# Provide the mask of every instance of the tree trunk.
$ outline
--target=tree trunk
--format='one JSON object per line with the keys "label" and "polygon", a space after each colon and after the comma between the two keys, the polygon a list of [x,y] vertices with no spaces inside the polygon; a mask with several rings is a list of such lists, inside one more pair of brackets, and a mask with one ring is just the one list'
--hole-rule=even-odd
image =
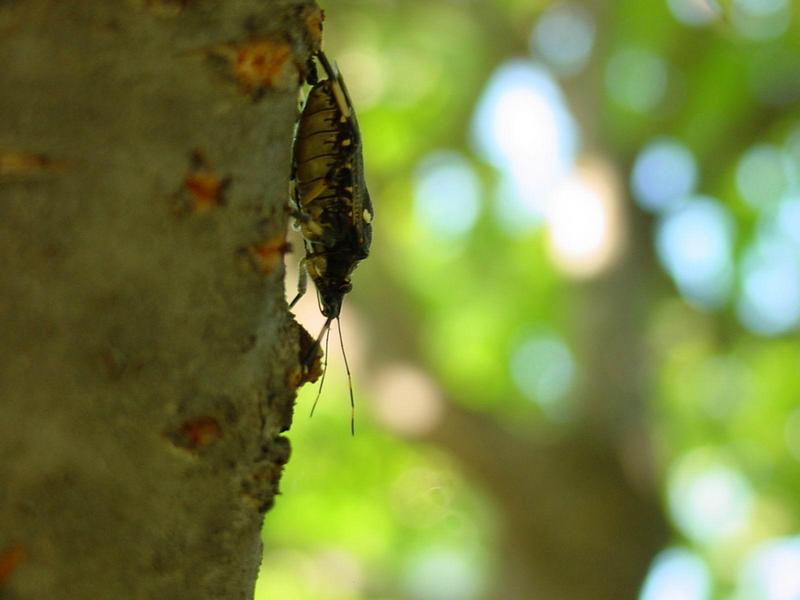
{"label": "tree trunk", "polygon": [[251,598],[260,559],[260,529],[264,512],[271,506],[290,446],[280,433],[289,427],[295,389],[302,379],[297,357],[308,336],[291,319],[284,300],[282,259],[291,143],[298,87],[307,57],[319,41],[319,11],[307,0],[131,0],[127,2],[14,0],[0,3],[0,256],[0,473],[0,597],[17,599],[176,598]]}

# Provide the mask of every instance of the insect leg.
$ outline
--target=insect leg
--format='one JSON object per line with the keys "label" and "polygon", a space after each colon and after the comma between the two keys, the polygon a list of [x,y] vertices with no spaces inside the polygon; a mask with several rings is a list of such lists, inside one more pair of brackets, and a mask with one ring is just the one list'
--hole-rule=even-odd
{"label": "insect leg", "polygon": [[308,216],[296,207],[296,205],[292,202],[290,202],[289,209],[289,214],[291,218],[291,226],[293,230],[298,232],[302,231],[302,226],[310,220]]}
{"label": "insect leg", "polygon": [[304,257],[300,262],[298,266],[298,286],[297,284],[298,293],[289,305],[289,309],[293,308],[295,305],[306,292],[307,288],[307,284],[308,274],[306,266],[306,258]]}
{"label": "insect leg", "polygon": [[293,161],[292,166],[292,172],[289,184],[289,213],[293,220],[292,224],[292,228],[298,232],[300,229],[300,224],[305,222],[309,219],[302,210],[300,203],[298,183],[296,177],[296,166]]}
{"label": "insect leg", "polygon": [[325,342],[324,361],[322,375],[319,388],[310,412],[310,417],[313,417],[314,412],[320,397],[324,383],[325,377],[327,371],[328,353],[328,346],[330,331],[330,325],[331,319],[328,319],[323,327],[315,344],[314,349],[318,346],[321,341],[322,334],[325,333]]}
{"label": "insect leg", "polygon": [[[290,214],[294,220],[292,224],[293,229],[300,230],[303,223],[309,220],[306,214],[301,210],[298,198],[298,191],[295,178],[292,178],[290,182],[291,188],[290,199],[289,203],[290,207]],[[300,260],[298,267],[298,283],[297,287],[298,293],[289,305],[290,310],[295,305],[305,293],[307,289],[307,282],[308,274],[306,266],[306,256]]]}

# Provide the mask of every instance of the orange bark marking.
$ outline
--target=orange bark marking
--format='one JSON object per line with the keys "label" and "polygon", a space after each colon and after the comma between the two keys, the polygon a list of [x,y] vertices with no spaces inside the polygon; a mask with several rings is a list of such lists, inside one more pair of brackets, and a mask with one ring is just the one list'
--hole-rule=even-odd
{"label": "orange bark marking", "polygon": [[178,431],[168,436],[175,445],[186,449],[190,451],[196,451],[209,445],[218,440],[222,435],[222,428],[214,417],[202,416],[185,421]]}
{"label": "orange bark marking", "polygon": [[13,572],[25,558],[26,554],[23,546],[19,544],[13,544],[0,552],[0,585],[4,584]]}
{"label": "orange bark marking", "polygon": [[257,270],[264,274],[272,274],[282,263],[283,255],[291,250],[291,246],[285,239],[282,233],[263,243],[253,245],[249,247],[250,255]]}
{"label": "orange bark marking", "polygon": [[253,39],[236,47],[236,55],[233,67],[235,78],[247,92],[268,88],[288,89],[296,84],[298,79],[297,69],[292,59],[292,51],[290,45],[285,42],[266,39]]}
{"label": "orange bark marking", "polygon": [[213,173],[206,171],[200,171],[189,174],[184,181],[184,186],[192,194],[194,212],[201,213],[206,212],[217,206],[224,204],[224,195],[225,181]]}
{"label": "orange bark marking", "polygon": [[34,175],[42,172],[64,170],[72,166],[73,162],[62,160],[54,160],[43,154],[39,154],[14,151],[0,151],[0,177],[5,176],[19,176]]}

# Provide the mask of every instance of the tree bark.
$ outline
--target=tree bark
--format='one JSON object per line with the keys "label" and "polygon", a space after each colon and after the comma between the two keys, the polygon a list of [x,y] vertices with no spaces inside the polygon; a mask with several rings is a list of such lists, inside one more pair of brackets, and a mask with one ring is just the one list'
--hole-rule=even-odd
{"label": "tree bark", "polygon": [[0,598],[251,598],[260,559],[260,529],[264,512],[271,506],[290,445],[280,434],[290,426],[295,389],[302,381],[298,356],[307,336],[287,312],[283,289],[283,254],[292,129],[303,66],[319,37],[319,12],[310,0],[133,0],[126,2],[0,1],[0,257],[0,469]]}

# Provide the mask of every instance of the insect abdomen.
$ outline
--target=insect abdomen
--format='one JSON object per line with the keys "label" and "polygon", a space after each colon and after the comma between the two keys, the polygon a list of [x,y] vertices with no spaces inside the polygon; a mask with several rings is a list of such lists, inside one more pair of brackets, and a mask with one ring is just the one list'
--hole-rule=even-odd
{"label": "insect abdomen", "polygon": [[296,162],[296,177],[299,188],[299,199],[303,209],[316,199],[326,196],[325,190],[329,185],[328,177],[337,164],[339,155],[338,140],[340,132],[340,114],[328,82],[325,81],[314,87],[308,97],[298,128],[294,154]]}

